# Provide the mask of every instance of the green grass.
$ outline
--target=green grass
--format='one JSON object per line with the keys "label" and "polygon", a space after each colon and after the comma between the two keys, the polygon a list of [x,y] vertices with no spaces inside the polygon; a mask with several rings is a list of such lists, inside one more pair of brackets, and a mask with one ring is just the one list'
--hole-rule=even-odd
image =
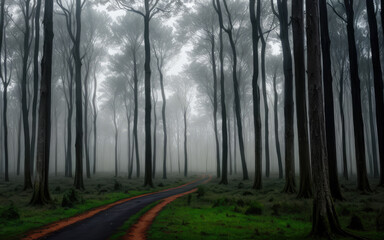
{"label": "green grass", "polygon": [[[204,239],[272,239],[309,239],[311,228],[312,200],[306,200],[296,199],[296,195],[281,194],[285,181],[274,179],[264,180],[263,190],[257,191],[251,189],[252,181],[242,181],[238,178],[232,178],[228,186],[219,185],[218,180],[214,180],[205,187],[205,195],[198,197],[196,192],[191,197],[185,196],[167,205],[155,220],[149,232],[149,239],[166,239],[170,240],[175,239],[191,240]],[[384,239],[384,232],[377,232],[375,222],[378,212],[384,208],[384,188],[376,189],[373,193],[368,195],[356,192],[354,183],[343,182],[343,193],[346,201],[335,203],[341,225],[344,229],[357,235],[369,239]],[[349,224],[352,215],[356,215],[361,218],[365,231],[351,231],[346,228]],[[245,214],[252,207],[261,210],[261,214],[257,211],[250,211],[254,214]],[[377,183],[373,181],[372,186]]]}
{"label": "green grass", "polygon": [[[158,179],[154,188],[143,187],[143,179],[135,179],[129,180],[122,177],[115,178],[107,175],[101,175],[96,178],[85,179],[85,191],[79,192],[82,199],[81,203],[76,204],[71,208],[63,208],[61,204],[64,192],[72,187],[73,179],[69,178],[56,177],[51,177],[50,182],[50,188],[51,196],[53,200],[52,204],[42,207],[35,207],[28,205],[32,195],[32,191],[22,191],[22,178],[15,179],[10,183],[0,182],[0,239],[17,239],[28,231],[62,219],[77,215],[93,208],[114,202],[118,200],[150,192],[158,191],[164,189],[177,186],[193,180],[196,176],[185,179],[171,176],[168,180]],[[10,206],[14,207],[21,218],[15,219],[6,219],[1,217],[3,211],[9,208]],[[115,179],[122,184],[122,188],[118,190],[114,190]],[[161,183],[161,187],[157,186]]]}

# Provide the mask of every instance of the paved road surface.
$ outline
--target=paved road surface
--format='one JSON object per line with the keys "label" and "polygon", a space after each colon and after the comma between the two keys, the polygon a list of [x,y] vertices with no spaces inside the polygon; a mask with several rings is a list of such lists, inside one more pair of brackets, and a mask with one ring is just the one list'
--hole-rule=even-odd
{"label": "paved road surface", "polygon": [[62,229],[44,238],[44,239],[55,240],[104,240],[109,238],[127,220],[148,205],[159,200],[178,194],[189,191],[206,181],[209,178],[205,178],[198,181],[182,187],[137,198],[115,206],[96,214],[92,217],[83,220]]}

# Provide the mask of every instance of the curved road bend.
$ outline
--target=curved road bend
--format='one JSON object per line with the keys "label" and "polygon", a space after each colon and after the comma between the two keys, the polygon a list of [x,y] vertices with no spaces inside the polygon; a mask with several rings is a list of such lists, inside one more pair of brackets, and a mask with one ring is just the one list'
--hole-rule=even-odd
{"label": "curved road bend", "polygon": [[53,233],[41,239],[58,240],[105,240],[115,233],[116,230],[127,220],[149,204],[168,197],[189,191],[206,181],[209,178],[207,177],[187,185],[180,188],[172,189],[137,198],[112,207],[97,214],[91,217],[78,222]]}

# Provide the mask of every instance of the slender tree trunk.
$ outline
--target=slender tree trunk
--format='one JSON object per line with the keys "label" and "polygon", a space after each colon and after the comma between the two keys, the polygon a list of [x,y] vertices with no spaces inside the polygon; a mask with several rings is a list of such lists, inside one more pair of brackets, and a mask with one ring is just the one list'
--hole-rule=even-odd
{"label": "slender tree trunk", "polygon": [[128,156],[127,155],[128,161],[127,163],[128,169],[127,168],[128,173],[128,178],[130,178],[131,168],[131,156],[132,152],[131,143],[131,108],[129,111],[129,115],[127,112],[127,116],[128,130],[127,129],[128,134],[127,138]]}
{"label": "slender tree trunk", "polygon": [[24,49],[22,63],[22,77],[21,81],[22,103],[23,122],[24,136],[24,190],[32,188],[31,174],[33,173],[33,159],[31,160],[31,147],[30,138],[28,106],[27,99],[28,98],[27,93],[27,69],[29,54],[30,28],[29,24],[30,8],[30,0],[25,0],[25,17],[24,15],[25,22],[25,26],[23,47]]}
{"label": "slender tree trunk", "polygon": [[42,205],[50,202],[51,200],[48,187],[49,164],[50,154],[51,123],[51,91],[52,71],[53,35],[53,0],[45,0],[44,21],[44,44],[43,57],[41,65],[42,71],[40,98],[38,136],[36,170],[37,168],[34,184],[34,189],[31,204],[36,205]]}
{"label": "slender tree trunk", "polygon": [[217,168],[216,174],[217,172],[217,178],[220,178],[220,150],[218,133],[217,118],[218,101],[217,98],[217,77],[216,66],[215,47],[216,49],[215,42],[215,36],[212,28],[211,40],[210,38],[211,46],[211,60],[213,76],[214,99],[213,104],[213,109],[214,129],[215,136],[216,150],[216,156]]}
{"label": "slender tree trunk", "polygon": [[370,78],[366,81],[368,81],[367,91],[368,91],[369,114],[370,128],[370,134],[371,142],[373,157],[373,176],[374,178],[378,178],[379,176],[378,167],[378,163],[377,159],[378,159],[377,153],[376,142],[376,136],[374,119],[373,108],[372,98],[371,94],[372,88],[371,84],[371,80]]}
{"label": "slender tree trunk", "polygon": [[[8,83],[4,82],[3,99],[3,119],[4,147],[4,156],[5,178],[5,182],[9,182],[9,155],[8,136],[8,132],[7,113],[7,99]],[[2,80],[5,81],[7,81],[7,79]]]}
{"label": "slender tree trunk", "polygon": [[56,107],[54,111],[55,125],[55,130],[54,128],[55,132],[55,176],[57,176],[57,170],[58,154],[58,118],[57,109]]}
{"label": "slender tree trunk", "polygon": [[357,177],[358,189],[362,191],[371,191],[368,180],[367,175],[365,153],[364,128],[363,123],[362,112],[362,108],[360,86],[360,81],[358,67],[358,61],[354,29],[354,19],[353,0],[344,0],[345,7],[347,16],[347,29],[348,41],[350,69],[351,88],[352,94],[353,112],[353,116],[355,139],[355,153],[356,159]]}
{"label": "slender tree trunk", "polygon": [[285,135],[285,174],[286,182],[284,187],[283,192],[288,193],[292,193],[296,192],[295,187],[295,178],[294,155],[294,112],[293,89],[292,59],[290,46],[288,28],[289,30],[288,13],[287,0],[278,0],[278,8],[280,24],[280,37],[282,45],[283,53],[283,63],[285,83],[284,86],[284,103]]}
{"label": "slender tree trunk", "polygon": [[217,3],[213,2],[215,9],[218,15],[220,26],[219,38],[220,44],[220,51],[219,55],[220,63],[220,77],[221,99],[221,103],[222,125],[222,174],[220,184],[228,184],[227,172],[228,144],[227,139],[228,141],[227,132],[227,118],[225,98],[225,88],[224,69],[223,38],[223,28],[224,30],[223,21],[221,6],[219,0],[216,0]]}
{"label": "slender tree trunk", "polygon": [[[73,105],[73,72],[72,72],[70,78],[70,83],[68,87],[69,93],[69,103],[68,107],[67,126],[67,144],[65,166],[66,164],[65,172],[65,176],[70,177],[72,177],[72,125]],[[70,68],[72,69],[71,65]],[[72,71],[73,71],[74,70],[69,70]]]}
{"label": "slender tree trunk", "polygon": [[339,185],[337,165],[336,139],[335,132],[334,111],[333,84],[333,80],[331,68],[330,39],[329,35],[328,22],[327,5],[326,0],[320,0],[320,7],[321,35],[322,59],[323,71],[324,93],[325,115],[326,131],[327,147],[329,175],[329,180],[331,183],[330,188],[333,199],[342,200],[343,199]]}
{"label": "slender tree trunk", "polygon": [[265,60],[266,50],[267,44],[263,34],[261,25],[261,21],[259,21],[259,27],[258,25],[259,32],[259,36],[261,43],[261,68],[262,88],[263,94],[264,108],[265,116],[264,121],[265,149],[266,171],[266,177],[268,178],[270,175],[270,163],[269,142],[269,114],[268,99],[266,87],[266,71]]}
{"label": "slender tree trunk", "polygon": [[[40,39],[40,20],[41,4],[41,0],[36,1],[34,21],[35,27],[35,36],[33,62],[34,70],[33,68],[33,73],[34,87],[33,92],[32,115],[32,128],[31,151],[31,157],[34,159],[35,157],[36,142],[36,138],[37,116],[38,95],[39,81],[39,66],[38,59],[39,55]],[[32,164],[33,162],[34,160],[32,160]]]}
{"label": "slender tree trunk", "polygon": [[314,193],[312,231],[313,236],[332,237],[333,233],[339,233],[341,229],[339,224],[329,188],[329,184],[327,164],[327,150],[326,137],[323,107],[324,101],[322,91],[321,60],[320,35],[318,0],[306,0],[307,32],[307,43],[308,49],[307,53],[308,69],[308,83],[309,103],[311,107],[309,111],[311,144],[312,168],[312,172],[314,179]]}
{"label": "slender tree trunk", "polygon": [[180,159],[180,138],[179,129],[180,131],[179,124],[179,118],[177,118],[177,148],[178,164],[178,171],[180,176],[181,172]]}
{"label": "slender tree trunk", "polygon": [[17,172],[17,176],[21,175],[20,174],[21,151],[21,140],[22,118],[22,114],[20,111],[19,121],[18,119],[17,142]]}
{"label": "slender tree trunk", "polygon": [[80,53],[81,29],[81,0],[76,0],[76,38],[74,42],[74,47],[73,51],[75,66],[75,72],[76,94],[76,138],[75,142],[76,156],[76,165],[74,185],[76,189],[84,189],[83,176],[83,118],[82,95],[82,82],[81,71],[82,63]]}
{"label": "slender tree trunk", "polygon": [[86,174],[87,178],[91,178],[90,161],[89,151],[88,128],[88,116],[89,92],[88,85],[90,70],[90,64],[88,61],[86,64],[86,71],[84,79],[84,134],[84,148],[85,152],[86,168]]}
{"label": "slender tree trunk", "polygon": [[245,180],[249,179],[248,174],[248,172],[246,162],[244,145],[243,132],[241,115],[241,106],[239,92],[239,87],[237,73],[237,54],[235,42],[233,38],[232,28],[233,28],[229,10],[228,9],[226,2],[226,0],[223,0],[227,15],[229,18],[229,25],[230,25],[229,29],[223,28],[226,32],[229,38],[229,40],[231,47],[233,59],[233,63],[232,72],[234,90],[235,100],[235,106],[237,122],[238,131],[238,135],[241,159],[243,172],[243,180]]}
{"label": "slender tree trunk", "polygon": [[278,95],[276,83],[276,73],[275,71],[273,78],[274,98],[274,118],[275,132],[275,142],[277,155],[279,174],[279,179],[282,179],[283,177],[283,170],[282,161],[280,144],[279,135],[279,128],[278,109]]}
{"label": "slender tree trunk", "polygon": [[152,167],[153,165],[152,172],[152,177],[155,178],[156,168],[156,156],[157,151],[156,147],[157,137],[157,122],[156,105],[156,101],[154,99],[154,122],[153,139],[153,157],[152,155],[153,162]]}
{"label": "slender tree trunk", "polygon": [[[232,139],[231,132],[231,122],[229,118],[227,123],[228,127],[227,125],[228,133],[228,149],[229,153],[228,151],[229,157],[229,174],[231,175],[233,174],[232,161],[232,150],[231,137]],[[208,156],[208,153],[207,154]]]}
{"label": "slender tree trunk", "polygon": [[[233,138],[234,136],[234,171],[236,175],[237,173],[237,128],[236,119],[234,116],[233,124],[234,134]],[[234,108],[233,111],[234,113]]]}
{"label": "slender tree trunk", "polygon": [[[93,174],[96,174],[97,155],[97,116],[98,116],[96,100],[97,94],[97,83],[96,72],[95,70],[94,77],[94,82],[93,97],[92,101],[93,105],[93,128],[94,130],[93,135],[94,139],[93,144],[93,156],[94,160],[93,169]],[[130,129],[130,127],[128,130],[129,133]]]}
{"label": "slender tree trunk", "polygon": [[113,121],[115,132],[115,137],[114,135],[115,141],[114,147],[115,163],[115,177],[119,176],[118,175],[118,129],[117,125],[116,108],[116,92],[115,94],[113,104]]}
{"label": "slender tree trunk", "polygon": [[150,61],[151,53],[149,33],[150,10],[149,7],[149,0],[144,0],[145,7],[144,28],[145,62],[144,66],[145,70],[145,176],[144,185],[147,186],[153,187],[152,176],[152,166],[151,162],[152,158],[151,135],[151,74]]}
{"label": "slender tree trunk", "polygon": [[187,112],[185,109],[183,113],[184,125],[184,177],[187,177],[188,175],[188,161],[187,144]]}
{"label": "slender tree trunk", "polygon": [[254,125],[255,147],[255,177],[253,187],[255,189],[262,189],[262,154],[261,131],[260,103],[260,92],[258,84],[259,67],[258,52],[258,40],[259,42],[258,30],[260,19],[260,0],[256,2],[258,2],[256,8],[256,14],[255,11],[255,0],[250,0],[249,3],[250,15],[250,19],[252,27],[252,35],[253,57],[253,72],[252,81],[253,111]]}
{"label": "slender tree trunk", "polygon": [[[379,44],[377,23],[374,6],[374,2],[371,0],[366,0],[368,20],[370,31],[370,41],[372,57],[374,80],[375,99],[376,105],[376,116],[378,140],[380,165],[380,181],[379,185],[384,187],[384,124],[384,113],[383,82],[381,65],[380,54],[380,49]],[[373,125],[370,126],[373,128]]]}
{"label": "slender tree trunk", "polygon": [[133,149],[136,155],[136,175],[138,179],[140,176],[140,161],[139,152],[138,133],[137,127],[138,123],[138,84],[137,67],[136,56],[136,52],[133,52],[134,68],[134,116],[133,133],[135,149]]}

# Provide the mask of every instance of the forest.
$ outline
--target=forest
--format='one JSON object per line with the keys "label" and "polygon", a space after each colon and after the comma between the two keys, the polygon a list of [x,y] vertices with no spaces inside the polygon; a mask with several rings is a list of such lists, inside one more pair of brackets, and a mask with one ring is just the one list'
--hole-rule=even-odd
{"label": "forest", "polygon": [[0,0],[0,239],[168,239],[378,239],[384,239],[384,21],[383,0]]}

